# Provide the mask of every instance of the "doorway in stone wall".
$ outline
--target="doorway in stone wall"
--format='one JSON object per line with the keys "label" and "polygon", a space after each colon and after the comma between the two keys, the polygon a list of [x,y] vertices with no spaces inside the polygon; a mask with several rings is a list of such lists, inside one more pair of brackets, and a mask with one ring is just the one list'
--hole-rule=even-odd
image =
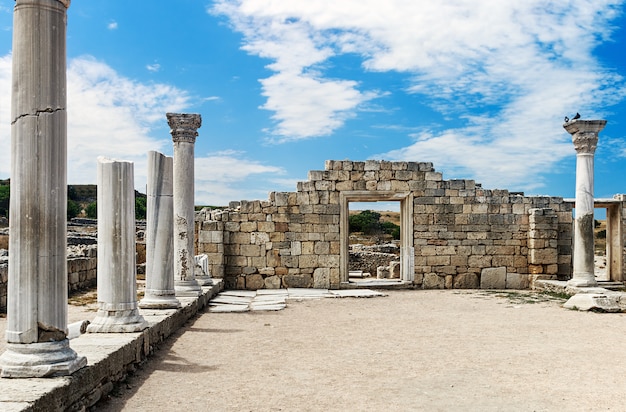
{"label": "doorway in stone wall", "polygon": [[[414,277],[413,224],[412,214],[413,206],[413,195],[409,192],[371,191],[345,191],[340,193],[340,239],[341,243],[340,270],[341,282],[348,287],[363,285],[367,287],[411,283]],[[397,216],[398,233],[393,233],[392,226],[384,224],[385,220],[379,210],[384,201],[386,204],[384,208],[394,209]],[[368,234],[368,228],[364,227],[372,223],[376,226]],[[350,227],[350,214],[352,214],[353,230],[351,237]]]}
{"label": "doorway in stone wall", "polygon": [[[617,282],[621,283],[625,281],[624,273],[625,269],[624,254],[624,238],[622,221],[623,219],[621,202],[616,199],[594,199],[594,240],[595,270],[596,280],[606,282]],[[570,200],[573,208],[572,213],[575,217],[575,201]],[[572,222],[572,237],[576,234]],[[572,249],[576,243],[572,238]],[[571,255],[574,256],[573,250]]]}
{"label": "doorway in stone wall", "polygon": [[623,238],[621,222],[621,202],[610,199],[596,199],[594,202],[594,209],[603,209],[600,213],[596,212],[596,219],[594,219],[594,251],[596,267],[596,277],[598,281],[623,282]]}

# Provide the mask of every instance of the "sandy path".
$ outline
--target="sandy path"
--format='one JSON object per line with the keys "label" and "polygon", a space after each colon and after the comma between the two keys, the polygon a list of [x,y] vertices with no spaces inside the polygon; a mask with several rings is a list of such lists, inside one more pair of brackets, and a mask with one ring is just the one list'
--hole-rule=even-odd
{"label": "sandy path", "polygon": [[[203,314],[166,342],[150,361],[142,367],[98,409],[103,411],[194,410],[229,411],[412,411],[416,410],[443,411],[573,411],[626,410],[626,356],[622,347],[626,337],[626,314],[602,314],[570,311],[560,308],[561,301],[544,301],[532,304],[525,298],[510,299],[485,291],[431,291],[394,291],[384,298],[359,299],[349,298],[294,302],[280,312]],[[521,296],[537,296],[527,292],[519,292]]]}

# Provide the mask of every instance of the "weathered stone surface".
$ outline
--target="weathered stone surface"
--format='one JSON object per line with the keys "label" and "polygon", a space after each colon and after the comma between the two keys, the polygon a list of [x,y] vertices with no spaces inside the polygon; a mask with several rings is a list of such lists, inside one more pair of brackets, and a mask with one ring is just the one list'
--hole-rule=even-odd
{"label": "weathered stone surface", "polygon": [[283,287],[288,288],[308,288],[312,287],[312,276],[309,274],[288,274],[283,277]]}
{"label": "weathered stone surface", "polygon": [[497,268],[486,268],[481,271],[480,284],[481,289],[506,289],[506,267],[499,267]]}
{"label": "weathered stone surface", "polygon": [[263,288],[265,286],[265,282],[262,276],[258,274],[253,274],[246,276],[246,289],[251,290],[255,290]]}
{"label": "weathered stone surface", "polygon": [[434,273],[426,273],[424,275],[422,284],[424,289],[445,289],[445,276],[440,276]]}
{"label": "weathered stone surface", "polygon": [[479,287],[479,276],[475,273],[465,273],[454,276],[453,283],[453,289],[475,289]]}
{"label": "weathered stone surface", "polygon": [[569,309],[583,311],[619,312],[623,311],[619,302],[618,296],[610,294],[586,293],[578,293],[570,298],[563,306],[564,308]]}

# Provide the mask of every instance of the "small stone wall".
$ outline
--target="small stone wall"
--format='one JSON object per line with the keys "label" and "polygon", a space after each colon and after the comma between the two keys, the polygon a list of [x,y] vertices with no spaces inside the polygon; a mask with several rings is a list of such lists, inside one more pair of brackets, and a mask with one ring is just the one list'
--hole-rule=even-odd
{"label": "small stone wall", "polygon": [[323,171],[310,171],[308,181],[298,183],[296,192],[271,192],[268,200],[232,202],[226,210],[204,210],[196,214],[197,252],[209,255],[211,276],[224,279],[226,288],[249,289],[299,287],[338,288],[348,278],[341,271],[343,237],[348,235],[340,233],[341,219],[347,219],[347,202],[360,196],[373,197],[379,194],[387,199],[402,199],[404,211],[412,216],[403,225],[404,236],[410,236],[403,246],[412,256],[404,261],[414,264],[413,287],[432,288],[475,288],[495,283],[481,281],[481,277],[498,280],[495,284],[527,287],[537,279],[568,279],[571,274],[571,245],[572,205],[559,197],[529,196],[504,190],[486,190],[472,180],[444,180],[442,174],[434,170],[431,163],[372,161],[327,161]]}
{"label": "small stone wall", "polygon": [[67,262],[68,282],[68,292],[71,292],[96,286],[97,280],[97,245],[87,246],[80,246],[68,247],[68,258]]}
{"label": "small stone wall", "polygon": [[349,270],[352,271],[361,270],[370,273],[370,276],[375,277],[377,276],[377,268],[383,266],[389,266],[392,261],[399,261],[399,255],[379,252],[355,251],[350,251]]}
{"label": "small stone wall", "polygon": [[[97,245],[80,245],[78,246],[72,246],[68,247],[67,271],[68,275],[68,293],[96,286],[97,280]],[[8,257],[0,264],[0,313],[6,313],[7,309]]]}

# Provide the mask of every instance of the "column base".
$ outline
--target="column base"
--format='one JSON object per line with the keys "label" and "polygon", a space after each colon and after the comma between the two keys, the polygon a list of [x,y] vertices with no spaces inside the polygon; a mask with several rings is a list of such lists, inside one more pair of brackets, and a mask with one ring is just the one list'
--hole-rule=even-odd
{"label": "column base", "polygon": [[180,300],[176,299],[174,290],[169,290],[165,291],[161,290],[146,290],[144,298],[140,300],[138,304],[139,308],[144,309],[176,309],[181,307]]}
{"label": "column base", "polygon": [[196,276],[195,278],[199,285],[204,286],[212,286],[214,285],[213,280],[210,276],[206,275],[208,276]]}
{"label": "column base", "polygon": [[196,297],[202,295],[202,289],[200,285],[196,279],[181,281],[175,281],[175,291],[176,297]]}
{"label": "column base", "polygon": [[62,341],[24,344],[8,343],[6,347],[6,351],[0,356],[0,366],[2,370],[0,376],[6,378],[34,378],[64,376],[70,375],[88,364],[85,356],[78,356],[76,352],[69,347],[69,340],[66,339]]}
{"label": "column base", "polygon": [[99,309],[94,319],[87,328],[87,333],[129,333],[141,331],[149,326],[143,317],[139,314],[137,309],[113,311],[108,311]]}
{"label": "column base", "polygon": [[572,287],[595,287],[599,284],[598,283],[595,278],[595,275],[592,274],[590,278],[589,276],[576,277],[576,275],[571,279],[567,281],[567,286]]}

